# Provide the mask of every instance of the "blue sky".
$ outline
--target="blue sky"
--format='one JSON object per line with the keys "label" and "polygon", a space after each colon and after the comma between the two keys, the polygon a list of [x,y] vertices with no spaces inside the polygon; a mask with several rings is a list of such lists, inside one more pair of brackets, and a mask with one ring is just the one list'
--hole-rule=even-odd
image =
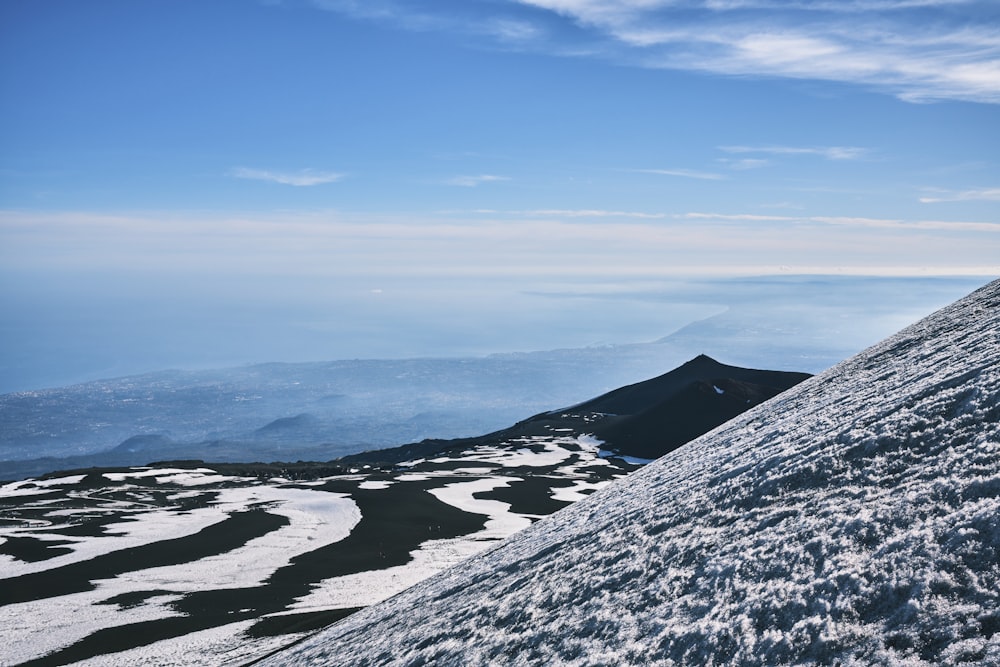
{"label": "blue sky", "polygon": [[[688,304],[654,312],[627,295],[660,293],[679,281],[764,275],[995,276],[1000,270],[1000,6],[991,1],[933,0],[712,0],[212,1],[7,0],[0,7],[0,291],[7,369],[28,385],[56,380],[30,370],[39,358],[96,357],[72,378],[170,364],[487,351],[647,337],[714,308]],[[591,303],[555,307],[552,294],[599,296],[618,328],[583,323]],[[267,340],[230,356],[220,353],[237,320],[240,331],[268,329]],[[125,366],[111,359],[124,331],[137,349]],[[531,328],[553,333],[528,340],[503,332]],[[129,311],[151,330],[129,329]]]}

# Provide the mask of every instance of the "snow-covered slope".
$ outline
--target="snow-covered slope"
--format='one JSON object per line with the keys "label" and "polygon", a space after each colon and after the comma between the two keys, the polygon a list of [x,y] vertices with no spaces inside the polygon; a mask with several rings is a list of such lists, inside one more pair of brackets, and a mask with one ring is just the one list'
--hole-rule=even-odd
{"label": "snow-covered slope", "polygon": [[1000,664],[1000,284],[999,280],[853,358],[804,383],[573,506],[533,525],[500,546],[345,620],[270,660],[269,664],[415,665],[420,664],[817,664]]}

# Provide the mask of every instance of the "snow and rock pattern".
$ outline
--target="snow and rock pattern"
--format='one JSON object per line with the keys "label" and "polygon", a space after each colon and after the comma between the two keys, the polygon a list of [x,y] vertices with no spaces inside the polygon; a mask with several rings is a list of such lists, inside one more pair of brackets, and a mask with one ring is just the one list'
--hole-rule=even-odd
{"label": "snow and rock pattern", "polygon": [[434,664],[668,665],[777,664],[1000,665],[1000,284],[999,280],[566,509],[532,525],[504,543],[401,594],[352,616],[266,662],[273,665],[405,665]]}
{"label": "snow and rock pattern", "polygon": [[0,485],[0,665],[98,664],[103,665],[237,665],[261,657],[361,608],[378,602],[493,545],[544,515],[568,505],[638,467],[602,453],[598,442],[553,431],[548,435],[449,452],[447,456],[381,469],[366,466],[333,472],[326,464],[262,464],[104,469]]}

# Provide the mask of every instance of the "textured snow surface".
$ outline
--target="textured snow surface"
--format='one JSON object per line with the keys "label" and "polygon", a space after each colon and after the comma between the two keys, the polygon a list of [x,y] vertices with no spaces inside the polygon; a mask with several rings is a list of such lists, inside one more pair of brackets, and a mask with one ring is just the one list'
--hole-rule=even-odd
{"label": "textured snow surface", "polygon": [[664,665],[779,664],[1000,665],[1000,280],[572,506],[537,523],[497,547],[347,619],[271,659],[267,664],[357,665],[480,664]]}

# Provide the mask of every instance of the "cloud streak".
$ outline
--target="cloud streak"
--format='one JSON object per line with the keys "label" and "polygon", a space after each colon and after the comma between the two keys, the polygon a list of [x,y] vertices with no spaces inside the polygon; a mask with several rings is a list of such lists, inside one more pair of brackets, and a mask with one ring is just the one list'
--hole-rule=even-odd
{"label": "cloud streak", "polygon": [[[193,275],[342,277],[381,280],[391,275],[408,281],[429,277],[517,276],[534,281],[555,275],[590,282],[596,276],[653,278],[672,275],[752,275],[774,273],[782,266],[813,267],[810,272],[984,275],[1000,273],[1000,227],[999,223],[811,216],[805,217],[732,213],[643,213],[573,210],[499,212],[484,216],[349,216],[335,213],[246,215],[31,213],[0,210],[0,265],[7,271],[116,271],[123,275]],[[199,243],[191,244],[192,234],[198,234]]]}
{"label": "cloud streak", "polygon": [[519,0],[524,4],[558,13],[622,49],[623,56],[649,67],[705,71],[719,74],[837,81],[877,88],[910,101],[958,99],[1000,104],[1000,30],[996,7],[986,0],[883,2],[790,2],[686,0],[635,2],[631,0]]}
{"label": "cloud streak", "polygon": [[345,0],[312,0],[317,6],[359,17],[384,21],[405,29],[446,31],[494,40],[497,46],[581,57],[598,57],[643,67],[705,72],[738,77],[752,76],[833,81],[864,86],[913,102],[960,100],[1000,104],[1000,15],[993,0],[857,0],[805,2],[766,0],[511,0],[489,3],[448,3],[447,9],[426,0],[401,3],[379,0],[362,3]]}
{"label": "cloud streak", "polygon": [[993,201],[1000,202],[1000,188],[986,188],[984,189],[975,189],[959,191],[944,191],[934,196],[929,196],[918,198],[921,203],[961,202],[968,201]]}
{"label": "cloud streak", "polygon": [[838,146],[815,147],[779,146],[720,146],[719,150],[729,153],[740,154],[757,154],[803,156],[818,156],[830,160],[855,160],[862,159],[868,155],[868,149],[860,147]]}
{"label": "cloud streak", "polygon": [[243,167],[235,167],[230,172],[231,176],[241,179],[266,181],[286,185],[301,187],[306,187],[332,183],[340,180],[345,176],[340,173],[321,171],[306,169],[293,172],[283,172],[268,170]]}
{"label": "cloud streak", "polygon": [[892,219],[851,216],[785,216],[754,214],[726,214],[691,212],[674,216],[680,219],[722,222],[781,223],[792,225],[808,223],[846,227],[893,230],[917,230],[959,233],[974,232],[1000,235],[1000,223],[990,222]]}
{"label": "cloud streak", "polygon": [[496,182],[509,181],[509,177],[487,174],[480,175],[466,175],[456,176],[445,181],[446,185],[462,187],[477,187],[483,184]]}
{"label": "cloud streak", "polygon": [[766,167],[770,164],[769,160],[757,158],[743,158],[737,159],[721,158],[716,161],[730,169],[742,171]]}
{"label": "cloud streak", "polygon": [[625,211],[594,209],[538,209],[534,210],[515,212],[530,217],[551,217],[571,219],[576,218],[622,218],[645,219],[663,219],[669,217],[664,213],[654,213],[630,211]]}
{"label": "cloud streak", "polygon": [[717,173],[686,169],[632,169],[631,172],[657,175],[678,177],[702,180],[725,180],[727,176]]}
{"label": "cloud streak", "polygon": [[983,233],[1000,237],[1000,222],[887,218],[851,216],[818,215],[806,216],[753,213],[724,213],[697,211],[679,213],[593,209],[537,209],[533,210],[479,210],[472,213],[500,217],[529,218],[537,217],[570,221],[583,218],[600,218],[648,221],[650,225],[655,221],[667,221],[709,223],[715,225],[737,225],[758,224],[789,229],[810,225],[849,227],[860,229],[905,230],[917,230],[956,233]]}

